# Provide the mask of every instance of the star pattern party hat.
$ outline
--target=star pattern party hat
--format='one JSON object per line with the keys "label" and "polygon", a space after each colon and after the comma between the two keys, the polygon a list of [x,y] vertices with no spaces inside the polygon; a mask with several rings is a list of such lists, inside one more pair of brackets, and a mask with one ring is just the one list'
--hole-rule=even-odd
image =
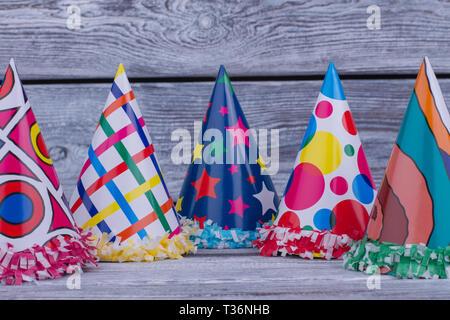
{"label": "star pattern party hat", "polygon": [[267,256],[293,254],[305,258],[321,257],[326,259],[337,258],[350,249],[351,239],[360,240],[364,234],[375,195],[375,186],[366,159],[360,139],[346,100],[339,77],[333,63],[330,63],[313,113],[311,117],[279,207],[277,218],[272,226],[266,225],[260,232],[262,237],[255,242],[261,254]]}
{"label": "star pattern party hat", "polygon": [[0,88],[0,258],[0,279],[7,284],[19,285],[24,281],[58,278],[66,272],[71,273],[78,267],[91,263],[95,265],[95,248],[89,245],[89,234],[78,229],[75,225],[64,194],[34,115],[17,72],[13,59],[11,60]]}
{"label": "star pattern party hat", "polygon": [[152,141],[123,67],[121,63],[119,67],[88,151],[87,159],[83,166],[73,195],[69,204],[76,222],[84,229],[90,228],[96,237],[99,258],[104,261],[150,261],[168,258],[179,258],[183,254],[195,250],[187,235],[189,228],[182,228],[156,158]]}
{"label": "star pattern party hat", "polygon": [[228,248],[251,247],[257,235],[256,227],[271,219],[277,208],[279,200],[269,175],[263,173],[266,168],[258,149],[255,141],[224,67],[221,65],[209,104],[202,125],[202,130],[195,147],[192,160],[183,185],[177,205],[180,214],[195,222],[198,229],[191,237],[200,248]]}
{"label": "star pattern party hat", "polygon": [[385,173],[367,228],[366,237],[354,245],[344,258],[345,268],[372,273],[376,272],[390,273],[398,277],[419,278],[448,278],[450,274],[450,136],[450,116],[439,85],[428,58],[425,58],[418,73],[414,89],[389,161]]}

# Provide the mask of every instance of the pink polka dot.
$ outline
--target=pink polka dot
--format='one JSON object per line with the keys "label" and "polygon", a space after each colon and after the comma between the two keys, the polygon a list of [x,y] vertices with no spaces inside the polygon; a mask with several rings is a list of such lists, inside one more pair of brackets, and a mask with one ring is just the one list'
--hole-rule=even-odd
{"label": "pink polka dot", "polygon": [[349,110],[345,111],[342,118],[342,122],[345,129],[348,133],[352,135],[356,135],[357,133],[356,127],[351,114]]}
{"label": "pink polka dot", "polygon": [[278,226],[282,227],[291,228],[299,228],[300,226],[300,222],[299,218],[297,214],[291,211],[286,211],[288,212],[283,213],[278,222]]}
{"label": "pink polka dot", "polygon": [[344,177],[338,176],[337,176],[330,181],[330,187],[331,191],[337,195],[342,195],[346,193],[348,189],[348,184]]}
{"label": "pink polka dot", "polygon": [[289,188],[286,192],[284,200],[287,207],[293,210],[304,210],[314,205],[322,196],[325,188],[325,184],[323,176],[320,170],[312,164],[304,162],[306,163],[300,163],[294,170],[292,176],[292,180],[290,183]]}
{"label": "pink polka dot", "polygon": [[321,101],[317,104],[315,112],[316,116],[320,118],[325,118],[329,117],[332,113],[333,111],[333,107],[331,103],[325,100],[324,100],[322,101]]}
{"label": "pink polka dot", "polygon": [[362,145],[361,145],[358,151],[357,158],[357,160],[358,168],[361,174],[366,175],[369,179],[371,184],[371,188],[376,189],[375,186],[367,161],[365,155]]}

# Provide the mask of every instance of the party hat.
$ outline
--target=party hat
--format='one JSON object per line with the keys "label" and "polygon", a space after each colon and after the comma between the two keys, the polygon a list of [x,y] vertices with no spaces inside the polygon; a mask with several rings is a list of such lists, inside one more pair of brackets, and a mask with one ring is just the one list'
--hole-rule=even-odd
{"label": "party hat", "polygon": [[187,234],[189,230],[181,226],[155,155],[155,151],[148,131],[122,64],[119,67],[88,151],[88,156],[81,170],[74,193],[71,199],[70,206],[76,222],[83,228],[90,228],[97,239],[98,256],[105,261],[150,261],[167,258],[178,258],[194,249]]}
{"label": "party hat", "polygon": [[66,272],[70,273],[89,262],[95,264],[95,248],[89,246],[89,234],[78,229],[74,222],[61,186],[48,151],[16,69],[13,59],[11,60],[0,88],[0,254],[0,279],[8,284],[20,284],[24,281],[58,278]]}
{"label": "party hat", "polygon": [[330,63],[313,113],[311,117],[280,205],[277,217],[272,226],[266,225],[261,231],[261,238],[255,243],[263,256],[294,254],[304,258],[322,257],[326,259],[337,258],[350,249],[351,239],[359,240],[363,236],[375,195],[375,186],[366,159],[360,139],[346,100],[339,77],[333,63]]}
{"label": "party hat", "polygon": [[224,67],[221,65],[206,113],[202,123],[202,129],[194,150],[193,157],[184,182],[177,205],[180,213],[196,223],[198,231],[191,237],[199,247],[210,248],[229,248],[250,247],[257,234],[256,227],[269,220],[276,211],[279,201],[270,177],[260,154],[253,136]]}
{"label": "party hat", "polygon": [[450,116],[439,85],[428,58],[425,58],[418,73],[414,89],[389,161],[373,208],[364,239],[354,244],[351,250],[344,258],[346,268],[360,271],[390,273],[398,277],[419,278],[448,278],[450,274],[450,136]]}

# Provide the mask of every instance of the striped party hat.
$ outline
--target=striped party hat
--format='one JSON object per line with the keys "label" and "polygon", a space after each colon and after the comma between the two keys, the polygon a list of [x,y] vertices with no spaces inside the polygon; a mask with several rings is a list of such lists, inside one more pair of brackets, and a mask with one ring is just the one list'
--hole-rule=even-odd
{"label": "striped party hat", "polygon": [[198,227],[197,232],[191,237],[200,248],[234,248],[251,247],[257,235],[256,227],[269,221],[276,212],[279,200],[270,177],[265,170],[267,170],[233,88],[225,68],[221,65],[205,116],[202,123],[202,130],[197,140],[192,159],[177,204],[180,214],[195,222]]}
{"label": "striped party hat", "polygon": [[333,63],[330,63],[313,113],[311,117],[296,159],[279,208],[277,217],[272,226],[266,226],[261,231],[261,239],[255,243],[264,256],[292,254],[305,258],[321,257],[326,259],[337,258],[350,249],[351,239],[359,240],[363,236],[375,196],[375,187],[358,133],[355,125],[338,75]]}
{"label": "striped party hat", "polygon": [[89,234],[76,227],[61,186],[35,117],[18,74],[13,60],[11,60],[0,88],[0,279],[7,284],[20,284],[24,281],[57,278],[66,272],[73,272],[76,266],[83,266],[88,262],[95,264],[95,248],[89,246]]}
{"label": "striped party hat", "polygon": [[450,116],[439,85],[428,58],[425,57],[418,74],[413,92],[388,164],[367,228],[366,236],[362,241],[355,243],[351,250],[345,258],[345,268],[369,272],[390,273],[398,277],[419,278],[449,278],[450,272]]}
{"label": "striped party hat", "polygon": [[194,249],[188,238],[187,228],[182,228],[157,161],[150,136],[122,64],[119,67],[88,151],[87,159],[82,168],[70,205],[75,221],[84,229],[89,228],[97,238],[98,256],[105,261],[152,261],[156,259],[176,258]]}

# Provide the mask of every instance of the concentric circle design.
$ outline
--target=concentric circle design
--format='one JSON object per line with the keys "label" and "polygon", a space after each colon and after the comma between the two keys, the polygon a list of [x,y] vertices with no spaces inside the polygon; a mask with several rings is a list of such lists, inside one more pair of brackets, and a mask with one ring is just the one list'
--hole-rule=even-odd
{"label": "concentric circle design", "polygon": [[20,238],[30,233],[42,222],[44,215],[44,204],[42,198],[37,190],[30,184],[24,181],[15,180],[6,182],[0,185],[0,233],[10,238]]}
{"label": "concentric circle design", "polygon": [[12,89],[14,86],[14,74],[12,71],[11,66],[8,66],[3,80],[0,86],[0,99],[2,99],[8,95],[12,90]]}
{"label": "concentric circle design", "polygon": [[32,144],[34,151],[39,158],[40,160],[49,165],[52,165],[52,160],[51,160],[46,147],[39,128],[37,123],[34,123],[30,128],[30,136]]}

